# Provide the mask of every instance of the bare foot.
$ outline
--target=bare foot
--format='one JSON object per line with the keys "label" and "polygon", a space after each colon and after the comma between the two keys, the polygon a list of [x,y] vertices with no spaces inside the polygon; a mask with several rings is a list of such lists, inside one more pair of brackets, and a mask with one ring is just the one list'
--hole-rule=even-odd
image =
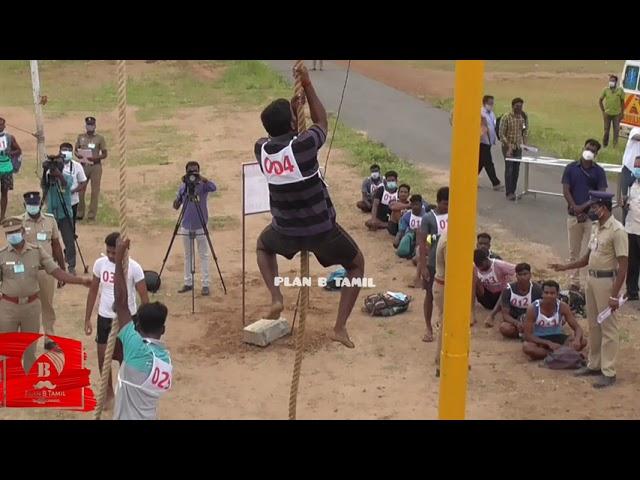
{"label": "bare foot", "polygon": [[337,331],[334,329],[329,335],[330,339],[337,342],[341,343],[348,348],[355,348],[355,344],[351,341],[346,330],[346,329],[341,330]]}
{"label": "bare foot", "polygon": [[273,319],[275,320],[279,319],[284,308],[283,303],[279,301],[277,301],[272,304],[269,312],[265,318],[268,319]]}
{"label": "bare foot", "polygon": [[434,338],[433,337],[433,332],[431,331],[427,331],[422,338],[422,341],[428,343],[433,342]]}

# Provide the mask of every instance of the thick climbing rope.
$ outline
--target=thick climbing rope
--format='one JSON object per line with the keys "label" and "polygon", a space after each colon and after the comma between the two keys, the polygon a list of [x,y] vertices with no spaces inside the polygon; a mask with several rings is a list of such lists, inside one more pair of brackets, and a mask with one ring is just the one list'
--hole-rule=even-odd
{"label": "thick climbing rope", "polygon": [[[304,343],[304,333],[306,321],[307,309],[309,301],[309,286],[301,286],[300,309],[300,314],[299,323],[295,338],[295,357],[293,373],[290,390],[289,407],[289,420],[295,420],[296,416],[297,398]],[[298,134],[306,130],[306,122],[304,106],[300,101],[297,106],[297,112]],[[309,252],[304,249],[301,253],[301,277],[306,279],[309,275]],[[295,79],[294,93],[297,97],[301,98],[304,93],[301,81],[300,76],[296,74]],[[296,70],[304,64],[304,60],[298,60],[295,64]]]}
{"label": "thick climbing rope", "polygon": [[[119,221],[121,240],[127,239],[127,207],[126,168],[127,163],[126,150],[126,117],[127,105],[126,88],[127,84],[126,77],[126,60],[119,60],[117,66],[117,75],[118,89],[117,93],[118,103],[118,129],[119,165]],[[101,378],[101,382],[94,419],[99,420],[103,411],[110,377],[113,354],[119,329],[118,318],[112,319],[112,327],[108,338]],[[125,279],[127,276],[128,258],[128,252],[124,260],[124,271]]]}
{"label": "thick climbing rope", "polygon": [[[298,300],[300,303],[300,319],[298,329],[295,338],[295,359],[290,391],[289,406],[289,420],[296,420],[297,397],[299,386],[299,381],[302,361],[303,357],[304,337],[307,310],[309,302],[309,286],[302,286],[299,295]],[[341,110],[349,75],[351,64],[351,60],[349,60],[344,83],[335,122],[332,136],[324,166],[324,175],[326,175],[327,166],[340,115]],[[306,130],[306,121],[303,103],[299,103],[297,107],[297,112],[298,132],[300,133]],[[309,278],[309,256],[308,251],[301,251],[301,278]],[[304,93],[300,78],[296,75],[294,87],[294,95],[301,97]],[[303,65],[304,60],[297,60],[294,66],[295,69]]]}

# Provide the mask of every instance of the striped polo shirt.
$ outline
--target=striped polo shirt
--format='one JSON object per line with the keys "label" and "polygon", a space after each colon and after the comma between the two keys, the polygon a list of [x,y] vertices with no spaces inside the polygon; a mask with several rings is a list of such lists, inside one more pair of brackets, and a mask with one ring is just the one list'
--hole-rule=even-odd
{"label": "striped polo shirt", "polygon": [[[313,175],[319,169],[318,152],[326,140],[326,134],[319,125],[314,125],[293,140],[291,147],[301,173],[305,177],[313,176],[298,183],[279,185],[269,184],[270,202],[270,208],[272,216],[272,225],[275,230],[283,235],[294,237],[305,237],[323,234],[332,230],[336,222],[336,213],[325,184],[318,175]],[[294,136],[294,132],[273,138],[260,138],[255,145],[255,155],[261,169],[261,152],[263,144],[267,154],[273,155],[289,145]]]}

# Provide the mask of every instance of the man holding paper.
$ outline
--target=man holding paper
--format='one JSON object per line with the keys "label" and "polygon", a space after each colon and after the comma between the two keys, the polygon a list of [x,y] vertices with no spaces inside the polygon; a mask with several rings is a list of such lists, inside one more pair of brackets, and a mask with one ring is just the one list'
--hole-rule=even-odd
{"label": "man holding paper", "polygon": [[[100,187],[102,172],[102,160],[106,159],[108,154],[105,140],[103,136],[96,133],[96,119],[93,117],[86,117],[85,122],[86,134],[79,134],[75,147],[75,152],[83,167],[86,177],[91,184],[91,198],[87,220],[92,221],[96,219],[100,192]],[[85,190],[80,191],[80,201],[77,216],[77,220],[82,220],[85,214]]]}
{"label": "man holding paper", "polygon": [[[613,194],[601,191],[590,191],[589,217],[594,223],[587,252],[580,260],[566,265],[553,264],[549,266],[558,272],[588,266],[588,275],[586,289],[587,316],[589,324],[589,361],[587,366],[577,371],[576,376],[587,376],[598,375],[599,379],[592,385],[596,388],[603,388],[614,384],[616,379],[615,365],[620,341],[616,311],[620,305],[620,291],[625,281],[628,263],[628,240],[623,225],[612,216],[612,202]],[[611,307],[611,315],[601,323],[598,322],[598,314]]]}

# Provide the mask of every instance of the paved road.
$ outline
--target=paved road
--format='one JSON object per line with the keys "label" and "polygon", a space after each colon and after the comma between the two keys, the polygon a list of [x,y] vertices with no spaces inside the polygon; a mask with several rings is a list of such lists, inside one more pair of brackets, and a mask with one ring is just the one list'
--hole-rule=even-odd
{"label": "paved road", "polygon": [[[398,155],[416,164],[445,169],[449,169],[450,159],[451,128],[449,124],[449,113],[433,107],[421,100],[359,74],[352,70],[349,75],[349,81],[342,108],[341,119],[349,127],[367,132],[369,137],[383,143]],[[478,202],[478,214],[480,218],[496,222],[519,238],[548,245],[557,255],[568,256],[566,225],[566,204],[563,198],[539,195],[535,198],[529,195],[516,203],[507,201],[503,192],[494,192],[486,174],[482,173],[479,181]],[[336,113],[345,77],[345,68],[326,61],[323,72],[311,72],[315,88],[328,110]],[[562,169],[555,167],[537,167],[531,169],[530,186],[538,190],[560,192]],[[287,78],[291,78],[292,61],[277,60],[266,62]],[[492,153],[499,178],[503,181],[504,161],[498,145]],[[469,161],[470,174],[477,170],[477,158]],[[519,192],[524,178],[524,166],[521,166]],[[615,182],[610,181],[609,191],[615,192],[617,187]]]}

